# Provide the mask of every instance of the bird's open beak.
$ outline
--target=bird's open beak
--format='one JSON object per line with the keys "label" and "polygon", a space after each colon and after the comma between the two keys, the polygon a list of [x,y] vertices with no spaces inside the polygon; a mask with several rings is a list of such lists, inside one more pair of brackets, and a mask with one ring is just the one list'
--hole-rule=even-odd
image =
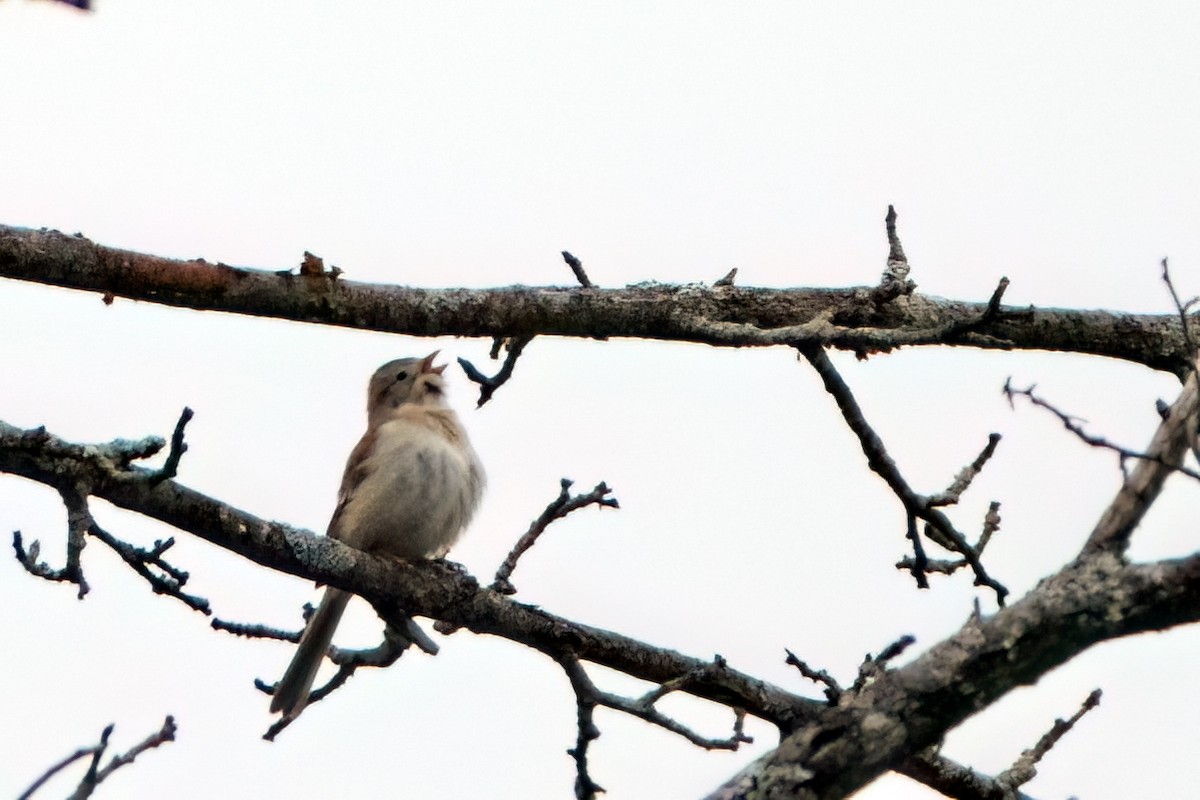
{"label": "bird's open beak", "polygon": [[446,368],[446,364],[434,366],[433,362],[440,352],[440,350],[436,350],[421,360],[420,373],[424,374],[431,373],[441,375]]}

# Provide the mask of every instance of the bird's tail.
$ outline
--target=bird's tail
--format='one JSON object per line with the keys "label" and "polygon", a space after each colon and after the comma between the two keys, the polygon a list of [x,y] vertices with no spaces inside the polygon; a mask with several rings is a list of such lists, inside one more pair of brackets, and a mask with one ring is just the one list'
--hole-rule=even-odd
{"label": "bird's tail", "polygon": [[307,704],[311,688],[318,670],[351,595],[347,592],[333,587],[328,587],[318,608],[311,618],[300,640],[297,651],[283,677],[276,686],[270,708],[271,713],[281,711],[286,719],[293,719],[301,713]]}

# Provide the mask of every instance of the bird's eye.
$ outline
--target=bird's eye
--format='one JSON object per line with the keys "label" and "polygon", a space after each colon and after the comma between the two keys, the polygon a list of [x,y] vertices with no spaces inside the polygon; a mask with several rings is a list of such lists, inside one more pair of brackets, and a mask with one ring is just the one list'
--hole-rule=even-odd
{"label": "bird's eye", "polygon": [[396,383],[404,380],[408,377],[408,373],[405,371],[400,371],[396,376]]}

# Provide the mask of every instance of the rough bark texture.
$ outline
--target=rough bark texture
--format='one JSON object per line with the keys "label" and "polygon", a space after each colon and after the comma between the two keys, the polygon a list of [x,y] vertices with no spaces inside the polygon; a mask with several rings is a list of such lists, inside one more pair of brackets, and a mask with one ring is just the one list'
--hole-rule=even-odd
{"label": "rough bark texture", "polygon": [[1181,374],[1188,360],[1178,317],[1053,309],[1011,309],[982,322],[989,305],[908,294],[892,298],[867,287],[831,289],[766,289],[729,286],[641,284],[619,289],[514,286],[489,290],[423,289],[350,282],[339,277],[340,272],[317,269],[266,271],[193,260],[181,261],[102,246],[85,238],[52,231],[0,226],[0,276],[156,303],[414,335],[505,336],[544,334],[586,338],[628,337],[696,342],[719,346],[753,346],[819,344],[863,352],[883,351],[904,345],[964,345],[993,349],[1040,349],[1105,355]]}

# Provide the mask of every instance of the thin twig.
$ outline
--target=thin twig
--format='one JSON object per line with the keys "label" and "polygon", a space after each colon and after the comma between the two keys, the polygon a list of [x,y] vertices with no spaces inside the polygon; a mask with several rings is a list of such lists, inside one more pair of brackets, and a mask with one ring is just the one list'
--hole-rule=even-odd
{"label": "thin twig", "polygon": [[209,625],[214,629],[249,638],[261,638],[298,643],[303,631],[288,631],[259,624],[230,622],[219,618],[213,618]]}
{"label": "thin twig", "polygon": [[48,780],[63,769],[79,759],[89,756],[94,756],[98,748],[104,747],[107,736],[111,730],[111,725],[105,729],[102,740],[103,744],[94,745],[90,747],[81,748],[50,767],[40,776],[19,796],[17,800],[27,800]]}
{"label": "thin twig", "polygon": [[565,250],[560,253],[564,260],[571,269],[579,282],[583,288],[595,288],[586,273],[580,260],[569,252]]}
{"label": "thin twig", "polygon": [[594,800],[597,793],[604,793],[604,789],[593,781],[588,770],[587,750],[591,742],[599,738],[600,732],[594,721],[594,711],[598,701],[598,691],[579,661],[573,656],[567,656],[559,660],[570,682],[576,696],[577,712],[577,736],[575,746],[566,751],[576,763],[576,776],[574,791],[577,800]]}
{"label": "thin twig", "polygon": [[967,559],[975,575],[975,584],[989,586],[995,593],[999,604],[1003,606],[1008,590],[1000,583],[989,576],[975,552],[943,513],[929,505],[929,501],[911,489],[886,449],[881,439],[867,421],[853,394],[832,363],[822,347],[803,347],[798,349],[816,370],[821,377],[827,391],[834,399],[848,425],[858,438],[870,468],[883,478],[903,505],[908,516],[907,534],[914,545],[914,571],[920,587],[923,573],[915,568],[925,559],[915,532],[915,517],[925,521],[953,544],[953,549]]}
{"label": "thin twig", "polygon": [[1012,406],[1014,396],[1024,396],[1035,406],[1046,410],[1056,416],[1067,430],[1085,443],[1093,447],[1110,450],[1117,454],[1123,476],[1128,480],[1129,476],[1127,465],[1128,460],[1149,461],[1169,468],[1196,480],[1200,480],[1200,472],[1180,464],[1167,463],[1161,457],[1150,453],[1138,451],[1111,443],[1105,437],[1088,434],[1082,426],[1086,421],[1067,414],[1035,394],[1036,384],[1023,389],[1013,389],[1010,378],[1006,380],[1002,391]]}
{"label": "thin twig", "polygon": [[1002,437],[997,433],[990,433],[988,439],[988,443],[972,463],[959,472],[952,483],[944,492],[931,496],[928,501],[930,506],[944,506],[956,504],[986,463],[992,457],[998,444]]}
{"label": "thin twig", "polygon": [[1061,738],[1066,735],[1084,715],[1099,705],[1102,692],[1096,688],[1085,700],[1078,711],[1067,720],[1057,719],[1049,732],[1043,735],[1034,747],[1025,751],[1010,768],[996,776],[997,783],[1002,787],[1011,791],[1033,779],[1037,773],[1036,766]]}
{"label": "thin twig", "polygon": [[489,401],[497,389],[510,379],[516,362],[526,345],[533,339],[533,335],[511,337],[505,340],[497,338],[491,352],[491,358],[497,358],[501,341],[507,342],[508,353],[500,370],[493,376],[486,376],[480,371],[467,359],[460,357],[457,360],[467,377],[472,381],[480,385],[480,394],[477,404],[477,409]]}
{"label": "thin twig", "polygon": [[600,507],[619,508],[617,499],[608,496],[612,490],[603,482],[599,483],[590,493],[570,497],[569,490],[574,482],[564,477],[560,482],[561,489],[558,497],[552,501],[517,542],[497,571],[491,588],[503,594],[514,594],[516,590],[510,579],[520,557],[533,546],[548,526],[554,521],[564,517],[576,510],[593,504]]}
{"label": "thin twig", "polygon": [[[973,547],[976,554],[982,555],[991,538],[999,529],[1001,518],[999,514],[1000,502],[992,501],[985,516],[980,538]],[[944,560],[940,559],[925,559],[922,567],[925,572],[949,575],[969,565],[965,559]],[[896,568],[910,571],[914,569],[914,559],[910,557],[905,557],[895,564]],[[937,541],[940,534],[927,525],[925,533],[933,540]]]}
{"label": "thin twig", "polygon": [[156,483],[176,477],[178,466],[182,455],[187,451],[188,447],[184,440],[184,430],[186,426],[194,416],[192,409],[184,407],[174,429],[170,442],[170,447],[167,458],[162,467],[149,478],[152,483]]}
{"label": "thin twig", "polygon": [[[134,571],[148,582],[155,593],[174,597],[193,609],[207,615],[212,614],[208,599],[183,592],[182,588],[190,577],[188,573],[175,567],[161,557],[175,542],[173,537],[163,540],[157,540],[153,548],[149,550],[142,549],[120,540],[103,530],[94,521],[89,528],[88,533],[103,542],[116,552]],[[163,571],[164,575],[157,574],[150,570],[148,564]]]}
{"label": "thin twig", "polygon": [[784,648],[787,655],[784,663],[796,667],[802,676],[816,683],[825,684],[824,694],[830,706],[835,706],[843,693],[842,686],[825,670],[816,670],[800,659],[789,649]]}
{"label": "thin twig", "polygon": [[167,716],[161,728],[123,754],[114,755],[104,767],[100,768],[99,764],[108,746],[109,739],[114,729],[114,724],[106,726],[97,745],[86,748],[82,748],[54,765],[41,775],[26,791],[19,796],[18,800],[27,800],[54,775],[75,761],[88,756],[92,759],[89,768],[74,792],[70,795],[69,800],[83,800],[91,796],[96,786],[118,769],[133,762],[141,753],[175,739],[176,727],[173,716]]}
{"label": "thin twig", "polygon": [[888,662],[899,656],[917,640],[912,635],[904,635],[884,648],[878,655],[867,654],[859,668],[858,674],[849,691],[855,693],[859,692],[879,674],[886,670]]}

